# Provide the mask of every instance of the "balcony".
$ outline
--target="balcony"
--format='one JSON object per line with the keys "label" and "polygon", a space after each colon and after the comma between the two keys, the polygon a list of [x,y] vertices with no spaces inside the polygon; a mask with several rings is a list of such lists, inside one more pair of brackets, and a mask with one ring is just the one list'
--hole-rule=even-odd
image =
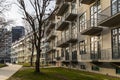
{"label": "balcony", "polygon": [[69,22],[64,20],[64,18],[63,18],[58,22],[57,26],[57,30],[62,31],[68,28]]}
{"label": "balcony", "polygon": [[69,43],[74,43],[78,41],[77,33],[76,35],[71,28],[70,26],[69,28],[69,34],[66,34],[66,37],[63,38],[57,42],[57,46],[60,47],[68,47],[69,45]]}
{"label": "balcony", "polygon": [[98,24],[100,26],[110,27],[114,27],[114,26],[119,24],[120,20],[120,12],[119,11],[115,13],[112,12],[116,11],[116,9],[112,10],[112,6],[110,6],[108,7],[102,11],[101,12],[100,14],[99,12],[98,19],[99,19]]}
{"label": "balcony", "polygon": [[84,4],[90,5],[91,4],[97,0],[81,0],[81,3]]}
{"label": "balcony", "polygon": [[56,14],[59,16],[62,16],[66,10],[69,6],[69,3],[67,2],[62,1]]}
{"label": "balcony", "polygon": [[112,49],[110,48],[106,49],[101,50],[100,58],[99,61],[102,62],[111,62],[112,60]]}
{"label": "balcony", "polygon": [[56,4],[59,4],[63,1],[68,2],[72,2],[74,0],[56,0]]}
{"label": "balcony", "polygon": [[91,58],[90,53],[83,53],[85,54],[81,54],[81,61],[84,62],[90,62],[91,60]]}
{"label": "balcony", "polygon": [[51,32],[47,38],[46,41],[48,42],[56,37],[55,30],[51,31]]}
{"label": "balcony", "polygon": [[86,29],[85,29],[80,33],[83,35],[93,35],[93,36],[98,34],[102,32],[103,28],[96,25],[98,24],[95,23],[98,23],[93,20],[95,19],[92,20],[88,20],[86,23]]}
{"label": "balcony", "polygon": [[69,43],[67,43],[65,38],[63,38],[57,42],[57,47],[68,47],[69,45]]}
{"label": "balcony", "polygon": [[72,9],[70,7],[65,15],[67,15],[65,17],[66,19],[64,20],[71,21],[72,21],[76,19],[78,15],[77,13],[77,9]]}
{"label": "balcony", "polygon": [[46,50],[46,53],[52,52],[56,50],[54,47],[49,46]]}
{"label": "balcony", "polygon": [[81,54],[81,61],[84,62],[120,62],[120,58],[114,58],[113,54],[115,53],[112,53],[112,49],[110,48],[106,48],[108,49],[103,49],[99,52],[101,53],[97,53],[97,52],[93,54],[90,52],[85,53],[87,54]]}
{"label": "balcony", "polygon": [[55,21],[50,21],[48,24],[47,29],[46,27],[46,32],[50,32],[50,30],[54,28],[56,24]]}

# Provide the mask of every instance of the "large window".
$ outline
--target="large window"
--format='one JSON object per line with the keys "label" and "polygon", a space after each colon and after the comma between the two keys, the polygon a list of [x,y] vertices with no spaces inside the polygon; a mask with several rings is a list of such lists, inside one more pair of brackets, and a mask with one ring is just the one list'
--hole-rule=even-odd
{"label": "large window", "polygon": [[72,60],[77,60],[77,44],[73,46],[72,47]]}
{"label": "large window", "polygon": [[100,36],[94,36],[92,37],[91,37],[90,50],[91,54],[91,58],[94,59],[98,59],[100,56],[99,57],[101,49],[101,43],[100,45],[101,41]]}
{"label": "large window", "polygon": [[80,42],[79,45],[80,54],[86,54],[86,49],[85,40],[84,40]]}
{"label": "large window", "polygon": [[97,22],[98,14],[99,12],[100,14],[101,10],[100,0],[98,0],[92,7],[91,5],[90,12],[90,17],[91,27],[96,26],[97,26]]}
{"label": "large window", "polygon": [[80,32],[86,29],[87,28],[86,25],[87,27],[86,22],[86,13],[85,13],[79,17],[79,30]]}
{"label": "large window", "polygon": [[69,48],[66,48],[65,53],[65,60],[69,60]]}
{"label": "large window", "polygon": [[119,59],[120,57],[120,28],[115,28],[117,29],[113,29],[112,32],[112,54],[113,52],[112,56],[113,54],[113,59]]}
{"label": "large window", "polygon": [[120,0],[111,0],[112,8],[112,15],[113,15],[119,12],[120,10]]}

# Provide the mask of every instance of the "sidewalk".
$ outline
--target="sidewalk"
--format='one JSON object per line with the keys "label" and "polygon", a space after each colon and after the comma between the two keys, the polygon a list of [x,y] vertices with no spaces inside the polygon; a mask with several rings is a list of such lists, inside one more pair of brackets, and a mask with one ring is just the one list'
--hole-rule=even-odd
{"label": "sidewalk", "polygon": [[0,68],[0,80],[6,80],[19,70],[22,66],[20,65],[14,65],[10,64],[6,67]]}

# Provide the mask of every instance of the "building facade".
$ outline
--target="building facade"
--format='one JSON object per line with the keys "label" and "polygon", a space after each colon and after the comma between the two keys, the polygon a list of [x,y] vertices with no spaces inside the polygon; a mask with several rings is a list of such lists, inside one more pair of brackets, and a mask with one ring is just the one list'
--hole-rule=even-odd
{"label": "building facade", "polygon": [[120,67],[119,69],[120,63],[120,50],[119,46],[120,40],[120,30],[119,25],[120,18],[119,20],[120,15],[119,10],[120,10],[120,6],[119,5],[120,1],[118,0],[56,0],[56,7],[58,7],[58,9],[54,15],[52,15],[50,19],[46,28],[46,40],[48,43],[47,56],[47,60],[48,64],[59,66],[75,68],[82,70],[99,73],[115,76],[119,76],[120,78]]}
{"label": "building facade", "polygon": [[18,40],[20,39],[18,38],[22,38],[20,37],[25,36],[25,28],[22,26],[15,26],[17,27],[12,27],[12,42],[14,42]]}
{"label": "building facade", "polygon": [[[32,47],[33,49],[32,44],[32,39],[33,41],[32,37],[32,33],[29,34],[25,36],[24,36],[17,41],[16,41],[13,43],[12,44],[11,61],[13,63],[30,63],[32,52]],[[42,52],[41,53],[40,62],[43,66],[44,65],[46,64],[45,59],[45,47],[43,43],[44,41],[44,40],[43,38],[41,45]],[[34,51],[32,59],[33,57],[33,63],[35,63],[36,59],[36,50],[34,47]]]}
{"label": "building facade", "polygon": [[0,31],[0,61],[1,63],[10,62],[10,56],[11,50],[12,40],[12,36],[11,31],[9,31],[5,28],[1,28]]}

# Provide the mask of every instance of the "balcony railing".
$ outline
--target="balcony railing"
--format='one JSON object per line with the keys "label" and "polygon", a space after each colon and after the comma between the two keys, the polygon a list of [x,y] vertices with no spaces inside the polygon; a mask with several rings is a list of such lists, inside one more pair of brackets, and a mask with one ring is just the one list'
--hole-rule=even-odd
{"label": "balcony railing", "polygon": [[90,53],[85,53],[87,54],[81,54],[81,60],[84,60],[87,61],[85,60],[90,61],[91,60]]}
{"label": "balcony railing", "polygon": [[50,32],[50,30],[54,28],[56,24],[55,21],[51,21],[47,24],[49,25],[46,27],[46,32]]}
{"label": "balcony railing", "polygon": [[[72,21],[76,19],[78,15],[77,13],[77,9],[76,8],[72,9],[70,6],[68,10],[65,14],[65,17],[67,21]],[[73,4],[75,5],[74,2]]]}
{"label": "balcony railing", "polygon": [[56,0],[56,4],[58,4],[58,5],[63,1],[68,2],[72,2],[74,0]]}
{"label": "balcony railing", "polygon": [[56,29],[61,31],[67,29],[69,24],[69,22],[64,20],[66,19],[65,18],[64,15],[58,23]]}
{"label": "balcony railing", "polygon": [[94,54],[90,53],[92,52],[88,52],[85,54],[81,54],[81,60],[86,61],[93,61],[106,62],[116,62],[120,61],[120,57],[119,59],[114,59],[113,56],[114,53],[112,53],[112,49],[110,48],[106,49],[103,49],[99,52],[97,54],[97,52]]}
{"label": "balcony railing", "polygon": [[61,3],[58,10],[56,14],[59,16],[62,16],[67,8],[69,7],[69,3],[64,1],[61,1]]}
{"label": "balcony railing", "polygon": [[95,35],[101,32],[102,32],[103,28],[102,27],[97,25],[97,23],[98,19],[91,19],[87,21],[86,24],[86,28],[80,33],[83,35]]}
{"label": "balcony railing", "polygon": [[81,3],[84,4],[90,5],[91,4],[97,0],[81,0]]}
{"label": "balcony railing", "polygon": [[51,46],[48,46],[46,49],[47,54],[48,53],[52,51],[55,51],[55,48]]}
{"label": "balcony railing", "polygon": [[112,49],[110,47],[109,49],[105,49],[101,50],[100,60],[112,60]]}
{"label": "balcony railing", "polygon": [[55,30],[51,31],[51,32],[47,38],[46,42],[47,41],[49,41],[55,38],[56,37]]}
{"label": "balcony railing", "polygon": [[71,28],[72,27],[69,27],[69,31],[67,35],[66,33],[66,36],[62,38],[60,38],[62,39],[58,41],[57,44],[58,47],[65,47],[69,46],[69,43],[73,43],[77,42],[78,38],[77,35],[78,34],[74,32]]}
{"label": "balcony railing", "polygon": [[[112,13],[114,12],[118,9],[112,9],[112,5],[108,7],[99,13],[98,17],[99,21],[98,20],[98,25],[108,27],[113,27],[118,24],[119,24],[120,20],[120,10],[119,12],[117,11],[116,13]],[[116,6],[117,6],[117,5],[116,4]]]}

